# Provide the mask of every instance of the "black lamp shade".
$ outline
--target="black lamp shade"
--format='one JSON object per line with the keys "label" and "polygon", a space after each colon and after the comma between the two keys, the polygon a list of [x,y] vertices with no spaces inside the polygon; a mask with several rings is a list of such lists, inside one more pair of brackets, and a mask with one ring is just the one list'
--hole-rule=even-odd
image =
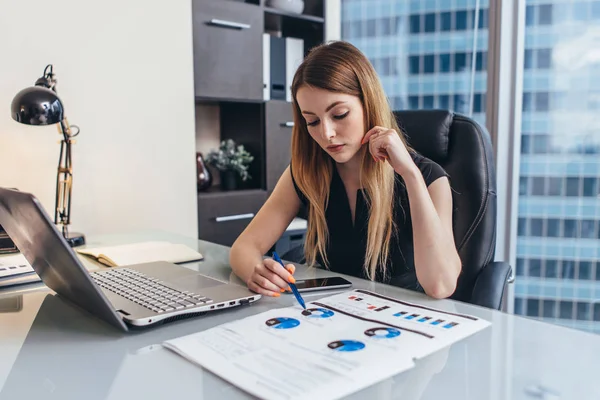
{"label": "black lamp shade", "polygon": [[29,125],[46,125],[58,123],[64,119],[64,111],[62,102],[55,92],[47,88],[40,86],[33,86],[20,91],[13,100],[11,106],[11,113],[14,120],[21,123]]}

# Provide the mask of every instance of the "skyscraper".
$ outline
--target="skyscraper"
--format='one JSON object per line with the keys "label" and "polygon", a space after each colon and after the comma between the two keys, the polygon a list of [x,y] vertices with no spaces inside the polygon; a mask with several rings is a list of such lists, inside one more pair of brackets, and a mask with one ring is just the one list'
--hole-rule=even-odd
{"label": "skyscraper", "polygon": [[[600,41],[600,0],[579,0],[568,2],[557,0],[527,0],[526,10],[522,127],[521,136],[518,224],[517,251],[515,294],[515,313],[585,330],[600,332],[600,121],[596,116],[600,108]],[[469,115],[485,125],[489,0],[342,0],[342,38],[353,43],[365,53],[378,71],[393,109],[420,109],[445,108]]]}

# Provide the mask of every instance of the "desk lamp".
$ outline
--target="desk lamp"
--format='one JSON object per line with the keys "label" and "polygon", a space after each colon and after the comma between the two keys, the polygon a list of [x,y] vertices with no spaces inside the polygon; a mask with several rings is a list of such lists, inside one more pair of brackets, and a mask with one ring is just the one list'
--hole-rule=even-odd
{"label": "desk lamp", "polygon": [[50,63],[44,70],[43,76],[36,81],[34,86],[21,90],[14,98],[11,105],[12,118],[18,122],[29,125],[48,125],[57,124],[58,131],[62,138],[57,175],[54,219],[54,223],[60,226],[63,236],[70,246],[77,246],[85,244],[85,238],[83,234],[69,232],[72,184],[72,171],[71,148],[73,138],[79,134],[79,128],[74,125],[70,126],[65,116],[63,103],[58,96],[56,90],[57,81],[53,72],[53,67]]}

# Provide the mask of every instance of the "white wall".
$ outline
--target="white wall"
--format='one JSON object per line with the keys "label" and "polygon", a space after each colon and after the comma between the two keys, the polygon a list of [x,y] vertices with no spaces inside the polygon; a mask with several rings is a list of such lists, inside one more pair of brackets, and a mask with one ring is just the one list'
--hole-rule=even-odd
{"label": "white wall", "polygon": [[157,229],[197,237],[197,222],[195,170],[195,145],[191,1],[137,0],[104,0],[97,2],[70,0],[0,0],[0,186],[16,187],[35,193],[52,216],[59,149],[56,126],[27,126],[16,123],[10,118],[10,103],[19,90],[31,85],[41,76],[46,65],[52,63],[58,79],[58,92],[65,105],[69,122],[80,127],[81,131],[73,150],[74,181],[72,211],[72,229],[91,234]]}

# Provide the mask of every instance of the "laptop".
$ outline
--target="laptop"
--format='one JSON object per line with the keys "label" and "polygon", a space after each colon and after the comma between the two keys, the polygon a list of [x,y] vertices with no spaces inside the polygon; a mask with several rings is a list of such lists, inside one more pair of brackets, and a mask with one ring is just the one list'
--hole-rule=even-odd
{"label": "laptop", "polygon": [[211,311],[248,304],[259,300],[261,296],[244,287],[219,281],[182,266],[163,261],[123,266],[95,272],[88,272],[56,227],[36,197],[29,193],[0,187],[0,223],[44,283],[59,295],[123,331],[127,331],[131,328],[148,326],[203,314]]}

